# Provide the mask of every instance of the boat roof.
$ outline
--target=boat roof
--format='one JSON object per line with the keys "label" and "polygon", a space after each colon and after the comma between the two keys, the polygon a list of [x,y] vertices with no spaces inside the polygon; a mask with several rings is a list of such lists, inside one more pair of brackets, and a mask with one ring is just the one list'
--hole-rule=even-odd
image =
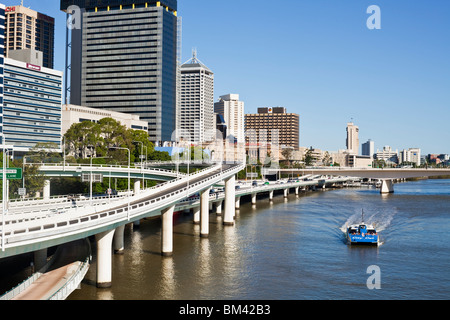
{"label": "boat roof", "polygon": [[360,224],[356,224],[348,226],[351,228],[355,228],[356,229],[360,227],[360,226],[364,226],[368,229],[375,229],[375,227],[374,226],[369,224],[362,223]]}

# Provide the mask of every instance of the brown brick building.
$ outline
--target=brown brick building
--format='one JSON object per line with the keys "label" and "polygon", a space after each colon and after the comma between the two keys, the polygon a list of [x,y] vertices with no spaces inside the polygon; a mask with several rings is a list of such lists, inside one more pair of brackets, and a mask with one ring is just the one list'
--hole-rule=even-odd
{"label": "brown brick building", "polygon": [[272,130],[278,130],[279,134],[279,145],[292,146],[295,150],[299,150],[299,115],[294,113],[287,113],[286,108],[280,107],[276,107],[272,108],[258,108],[258,114],[245,114],[245,129],[247,137],[245,142],[249,142],[249,137],[253,129],[257,136],[257,142],[260,143],[261,135],[261,130],[266,130],[268,144],[272,141]]}

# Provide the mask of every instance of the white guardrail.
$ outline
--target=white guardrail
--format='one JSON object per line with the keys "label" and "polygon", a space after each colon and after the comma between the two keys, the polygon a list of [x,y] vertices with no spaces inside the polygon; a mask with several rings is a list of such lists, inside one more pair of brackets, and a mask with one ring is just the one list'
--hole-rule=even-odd
{"label": "white guardrail", "polygon": [[[146,214],[163,209],[168,206],[172,205],[189,195],[200,191],[206,187],[222,180],[224,176],[229,176],[242,170],[244,166],[241,163],[230,168],[193,184],[187,185],[189,180],[219,170],[221,166],[216,166],[202,170],[184,177],[167,182],[147,190],[133,197],[129,197],[115,203],[114,207],[122,206],[121,208],[108,211],[106,207],[100,213],[98,207],[92,208],[89,213],[87,209],[80,212],[75,211],[46,218],[14,224],[6,223],[2,228],[1,237],[4,237],[4,248],[13,247],[35,243],[46,240],[57,238],[107,227],[113,224],[122,223]],[[186,187],[180,186],[181,188],[169,194],[166,194],[157,198],[141,202],[127,207],[129,201],[135,202],[149,197],[155,192],[160,192],[168,189],[178,184],[182,185],[186,183]]]}

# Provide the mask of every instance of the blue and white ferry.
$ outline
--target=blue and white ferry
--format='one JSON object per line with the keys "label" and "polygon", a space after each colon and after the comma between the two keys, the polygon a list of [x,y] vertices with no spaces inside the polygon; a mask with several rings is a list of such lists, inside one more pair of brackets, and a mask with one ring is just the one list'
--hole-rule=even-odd
{"label": "blue and white ferry", "polygon": [[355,244],[360,245],[374,245],[379,246],[379,236],[374,226],[369,224],[364,223],[364,211],[362,214],[362,223],[358,224],[351,225],[347,227],[347,236],[348,244],[355,245]]}

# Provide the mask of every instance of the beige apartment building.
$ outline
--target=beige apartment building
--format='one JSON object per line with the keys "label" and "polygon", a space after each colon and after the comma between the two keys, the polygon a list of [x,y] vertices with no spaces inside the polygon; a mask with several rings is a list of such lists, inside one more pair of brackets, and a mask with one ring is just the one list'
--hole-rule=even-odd
{"label": "beige apartment building", "polygon": [[273,130],[278,131],[278,145],[283,146],[289,146],[294,148],[294,150],[299,150],[299,115],[294,113],[287,113],[286,108],[282,107],[276,107],[272,108],[258,108],[258,114],[245,114],[245,121],[246,141],[248,144],[250,140],[249,138],[250,132],[256,133],[256,140],[258,144],[265,139],[267,143],[276,143],[276,137],[272,137]]}
{"label": "beige apartment building", "polygon": [[21,5],[6,7],[5,32],[5,45],[6,57],[9,57],[9,52],[15,50],[34,50],[42,52],[43,63],[43,67],[53,69],[54,63],[54,39],[55,19],[46,15],[33,10]]}

